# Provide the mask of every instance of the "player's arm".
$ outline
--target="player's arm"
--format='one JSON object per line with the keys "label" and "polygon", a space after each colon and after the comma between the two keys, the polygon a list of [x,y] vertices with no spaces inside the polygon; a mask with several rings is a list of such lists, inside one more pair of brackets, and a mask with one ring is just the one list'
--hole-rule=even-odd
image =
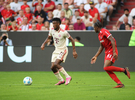
{"label": "player's arm", "polygon": [[78,55],[77,54],[75,47],[75,43],[72,37],[70,36],[68,39],[72,42],[73,52],[73,57],[76,59]]}
{"label": "player's arm", "polygon": [[118,60],[116,59],[118,59],[118,55],[116,54],[115,47],[115,42],[112,35],[111,36],[110,35],[108,39],[111,41],[111,42],[113,50],[113,55],[114,59]]}
{"label": "player's arm", "polygon": [[97,52],[93,58],[91,60],[91,64],[94,64],[95,63],[98,56],[100,55],[104,48],[100,42],[100,46]]}
{"label": "player's arm", "polygon": [[52,36],[49,36],[48,34],[48,36],[44,42],[43,42],[41,46],[41,50],[44,50],[45,46],[45,44],[46,44],[51,40]]}

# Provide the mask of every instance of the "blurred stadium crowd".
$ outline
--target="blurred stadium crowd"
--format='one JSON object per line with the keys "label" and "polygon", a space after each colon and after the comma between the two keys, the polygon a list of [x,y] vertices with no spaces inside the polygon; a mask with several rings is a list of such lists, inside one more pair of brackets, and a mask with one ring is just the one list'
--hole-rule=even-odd
{"label": "blurred stadium crowd", "polygon": [[[117,6],[124,6],[124,0],[57,0],[44,0],[46,1],[40,0],[32,0],[34,1],[28,0],[30,1],[24,0],[0,0],[0,29],[1,31],[5,30],[10,31],[16,31],[20,30],[23,31],[42,30],[49,30],[50,27],[52,27],[52,20],[55,16],[61,19],[61,28],[65,29],[66,30],[94,30],[93,26],[93,22],[94,24],[98,19],[103,25],[104,28],[107,25],[104,23],[110,22],[113,11],[115,10]],[[114,24],[112,30],[131,30],[135,29],[135,8],[133,8],[130,12],[128,8],[126,8],[122,10],[124,10],[124,14],[119,18],[115,26]],[[122,23],[119,27],[120,22],[122,22]],[[118,5],[118,2],[120,2],[120,5]]]}

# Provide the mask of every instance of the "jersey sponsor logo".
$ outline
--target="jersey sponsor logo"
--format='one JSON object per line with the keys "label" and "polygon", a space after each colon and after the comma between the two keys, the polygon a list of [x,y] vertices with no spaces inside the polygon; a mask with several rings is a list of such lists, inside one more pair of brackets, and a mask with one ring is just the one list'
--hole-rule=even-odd
{"label": "jersey sponsor logo", "polygon": [[60,39],[55,37],[54,40],[57,45],[59,41],[59,40]]}

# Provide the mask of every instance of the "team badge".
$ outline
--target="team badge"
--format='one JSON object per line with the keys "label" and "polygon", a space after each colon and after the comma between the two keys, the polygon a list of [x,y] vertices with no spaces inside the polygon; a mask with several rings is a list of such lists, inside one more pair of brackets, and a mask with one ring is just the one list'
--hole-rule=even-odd
{"label": "team badge", "polygon": [[61,37],[60,33],[58,36]]}

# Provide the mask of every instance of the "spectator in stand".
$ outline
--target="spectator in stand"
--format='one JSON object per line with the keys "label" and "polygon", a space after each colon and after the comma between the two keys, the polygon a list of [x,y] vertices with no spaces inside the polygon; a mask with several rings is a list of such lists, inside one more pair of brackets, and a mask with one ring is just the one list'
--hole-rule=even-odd
{"label": "spectator in stand", "polygon": [[115,25],[113,25],[112,28],[112,30],[118,30],[117,26]]}
{"label": "spectator in stand", "polygon": [[132,16],[129,15],[129,9],[124,9],[124,13],[118,20],[116,24],[117,27],[121,21],[122,22],[124,23],[124,18],[127,17],[128,17],[128,23],[132,25]]}
{"label": "spectator in stand", "polygon": [[41,30],[41,27],[44,26],[43,21],[41,17],[38,17],[38,23],[36,24],[36,28],[37,30]]}
{"label": "spectator in stand", "polygon": [[73,9],[74,8],[73,4],[74,6],[74,0],[63,0],[63,7],[65,3],[68,3],[69,7],[69,8]]}
{"label": "spectator in stand", "polygon": [[15,1],[10,3],[11,9],[17,13],[19,13],[19,10],[21,10],[21,6],[18,2],[18,0],[13,0]]}
{"label": "spectator in stand", "polygon": [[56,17],[60,18],[60,16],[62,9],[62,4],[58,4],[57,7],[58,8],[53,11],[54,19]]}
{"label": "spectator in stand", "polygon": [[26,31],[30,30],[32,28],[31,24],[28,24],[28,19],[29,18],[25,17],[24,16],[22,24],[19,28],[19,30]]}
{"label": "spectator in stand", "polygon": [[69,30],[68,26],[69,22],[70,22],[68,18],[66,18],[65,21],[62,22],[60,26],[63,30]]}
{"label": "spectator in stand", "polygon": [[23,19],[25,16],[23,12],[23,10],[20,10],[19,12],[19,16],[16,20],[16,22],[18,25],[22,24]]}
{"label": "spectator in stand", "polygon": [[0,12],[4,9],[3,4],[4,4],[3,0],[0,0]]}
{"label": "spectator in stand", "polygon": [[34,31],[32,30],[37,31],[36,24],[34,24],[36,23],[32,24],[32,28],[29,29],[29,31]]}
{"label": "spectator in stand", "polygon": [[69,18],[72,14],[73,16],[72,11],[69,7],[68,3],[65,3],[64,5],[65,17],[68,18]]}
{"label": "spectator in stand", "polygon": [[77,21],[74,25],[74,30],[86,30],[85,24],[81,21],[81,17],[79,15],[77,18]]}
{"label": "spectator in stand", "polygon": [[[75,46],[84,46],[84,44],[80,43],[81,38],[77,36],[77,38],[76,36],[74,40],[75,42]],[[68,46],[72,46],[72,45],[71,41]]]}
{"label": "spectator in stand", "polygon": [[82,3],[79,8],[78,11],[79,11],[79,15],[80,17],[84,16],[84,10],[85,12],[84,5],[83,3]]}
{"label": "spectator in stand", "polygon": [[86,30],[94,30],[93,25],[93,19],[91,15],[89,15],[88,11],[84,11],[84,16],[82,17],[81,18],[84,23],[86,27]]}
{"label": "spectator in stand", "polygon": [[65,12],[63,11],[61,11],[61,15],[60,19],[62,24],[65,24],[66,17],[65,16]]}
{"label": "spectator in stand", "polygon": [[126,30],[130,30],[131,29],[131,25],[130,24],[126,24],[125,29]]}
{"label": "spectator in stand", "polygon": [[91,3],[90,1],[90,5],[91,9],[89,9],[89,13],[93,18],[93,23],[97,22],[97,20],[101,22],[100,16],[99,12],[97,8],[95,8],[93,0]]}
{"label": "spectator in stand", "polygon": [[49,30],[50,24],[48,21],[45,21],[44,24],[45,30]]}
{"label": "spectator in stand", "polygon": [[32,7],[35,7],[34,13],[37,9],[36,8],[37,5],[40,5],[43,9],[43,6],[42,1],[44,0],[37,0],[38,2],[37,1],[34,5],[34,3],[36,0],[33,0],[32,3]]}
{"label": "spectator in stand", "polygon": [[46,30],[45,26],[42,26],[41,29],[41,31],[45,31]]}
{"label": "spectator in stand", "polygon": [[31,14],[30,12],[30,8],[28,7],[26,8],[25,9],[26,12],[25,17],[29,18],[28,19],[28,23],[32,23],[31,22],[33,18],[32,12]]}
{"label": "spectator in stand", "polygon": [[13,31],[17,31],[18,29],[17,24],[16,26],[16,22],[12,22],[11,25],[12,25],[12,29]]}
{"label": "spectator in stand", "polygon": [[79,8],[82,3],[85,4],[87,3],[87,0],[74,0],[74,8],[79,9]]}
{"label": "spectator in stand", "polygon": [[9,4],[8,6],[7,4],[5,12],[3,13],[5,13],[3,17],[5,18],[3,19],[11,18],[13,16],[14,17],[18,15],[14,12],[14,11],[9,8],[11,8]]}
{"label": "spectator in stand", "polygon": [[71,24],[73,24],[77,22],[77,18],[79,15],[79,11],[77,10],[75,10],[75,13],[73,17],[72,18]]}
{"label": "spectator in stand", "polygon": [[128,23],[129,25],[128,21],[128,17],[124,17],[124,23],[120,25],[120,29],[119,27],[120,30],[125,30],[125,27]]}
{"label": "spectator in stand", "polygon": [[3,0],[8,4],[9,4],[14,1],[12,0]]}
{"label": "spectator in stand", "polygon": [[3,11],[2,9],[1,14],[3,17],[4,18],[5,13],[7,9],[7,7],[6,9],[7,3],[4,2],[3,5]]}
{"label": "spectator in stand", "polygon": [[91,10],[90,5],[89,3],[92,1],[94,1],[94,5],[96,5],[98,2],[98,0],[87,0],[87,2],[84,6],[84,9],[87,11],[89,11],[90,8]]}
{"label": "spectator in stand", "polygon": [[101,0],[98,0],[98,4],[95,6],[98,10],[100,14],[101,20],[102,24],[103,22],[103,18],[106,18],[107,10],[108,12],[107,5],[107,4]]}
{"label": "spectator in stand", "polygon": [[107,21],[110,21],[110,18],[112,14],[113,10],[116,5],[116,0],[103,0],[108,6],[108,12]]}
{"label": "spectator in stand", "polygon": [[48,17],[47,21],[50,23],[52,23],[53,15],[51,11],[49,12],[48,13]]}
{"label": "spectator in stand", "polygon": [[6,25],[5,24],[1,24],[1,30],[0,28],[1,31],[5,31],[6,29]]}
{"label": "spectator in stand", "polygon": [[1,37],[0,38],[0,46],[12,46],[13,44],[11,39],[9,39],[8,33],[3,33]]}
{"label": "spectator in stand", "polygon": [[65,27],[66,25],[65,30],[69,30],[70,19],[68,18],[66,18],[65,23]]}
{"label": "spectator in stand", "polygon": [[46,0],[49,2],[47,3],[46,3],[44,7],[44,11],[48,13],[50,11],[52,11],[52,13],[55,8],[55,3],[51,0]]}
{"label": "spectator in stand", "polygon": [[12,29],[12,27],[11,18],[7,18],[6,21],[6,27],[7,25],[6,29],[7,31],[11,31]]}
{"label": "spectator in stand", "polygon": [[35,17],[33,21],[36,22],[37,22],[37,18],[40,16],[41,17],[43,22],[47,20],[46,15],[47,14],[43,11],[41,6],[39,5],[36,6],[37,10],[38,11],[35,11],[34,15]]}
{"label": "spectator in stand", "polygon": [[131,30],[134,30],[135,28],[135,19],[133,19],[133,24],[132,22]]}
{"label": "spectator in stand", "polygon": [[131,17],[135,16],[135,8],[133,8],[130,13],[130,16],[133,16]]}
{"label": "spectator in stand", "polygon": [[74,30],[74,25],[72,24],[69,25],[69,30]]}
{"label": "spectator in stand", "polygon": [[25,11],[24,12],[25,15],[26,13],[25,8],[29,7],[29,8],[31,7],[27,4],[27,0],[23,0],[23,4],[24,3],[21,7],[21,10]]}
{"label": "spectator in stand", "polygon": [[1,24],[5,24],[5,21],[0,12],[0,27],[1,25]]}

